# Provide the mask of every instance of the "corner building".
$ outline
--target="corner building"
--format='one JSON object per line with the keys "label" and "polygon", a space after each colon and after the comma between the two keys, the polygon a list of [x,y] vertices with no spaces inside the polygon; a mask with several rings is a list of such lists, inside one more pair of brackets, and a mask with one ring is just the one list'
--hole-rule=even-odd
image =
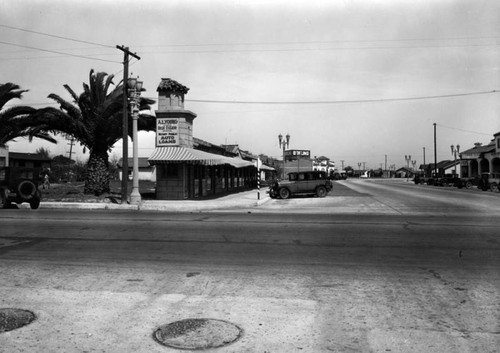
{"label": "corner building", "polygon": [[487,145],[483,145],[480,143],[476,143],[474,147],[470,149],[460,153],[461,175],[465,177],[477,177],[484,173],[500,173],[500,132],[493,135],[494,137]]}
{"label": "corner building", "polygon": [[158,108],[156,112],[156,140],[154,153],[148,158],[149,163],[156,166],[156,199],[161,200],[179,200],[215,197],[254,188],[257,182],[257,174],[256,161],[249,159],[243,159],[237,151],[229,151],[222,147],[211,144],[193,137],[193,123],[197,115],[190,111],[184,109],[184,98],[189,89],[181,84],[169,78],[162,78],[157,90],[158,94]]}

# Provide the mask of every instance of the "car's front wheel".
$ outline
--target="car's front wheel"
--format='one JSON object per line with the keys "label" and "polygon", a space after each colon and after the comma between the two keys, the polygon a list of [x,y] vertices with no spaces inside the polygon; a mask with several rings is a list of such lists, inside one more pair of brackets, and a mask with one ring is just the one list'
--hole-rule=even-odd
{"label": "car's front wheel", "polygon": [[490,189],[494,192],[499,192],[499,187],[497,183],[493,183],[490,185]]}
{"label": "car's front wheel", "polygon": [[327,195],[327,191],[325,187],[324,186],[321,186],[317,187],[316,191],[316,195],[321,198],[325,197]]}
{"label": "car's front wheel", "polygon": [[290,191],[286,188],[281,188],[279,192],[280,197],[283,199],[288,199],[290,196]]}

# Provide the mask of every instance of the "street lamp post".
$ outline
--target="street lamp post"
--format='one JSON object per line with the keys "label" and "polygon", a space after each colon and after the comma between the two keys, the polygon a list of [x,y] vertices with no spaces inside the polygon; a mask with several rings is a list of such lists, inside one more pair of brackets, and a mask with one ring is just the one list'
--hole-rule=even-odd
{"label": "street lamp post", "polygon": [[451,147],[451,152],[454,157],[454,174],[457,175],[456,168],[457,154],[459,154],[460,149],[460,145],[458,144],[457,143],[456,147],[453,145],[449,146]]}
{"label": "street lamp post", "polygon": [[143,89],[143,82],[136,79],[138,78],[129,78],[128,81],[129,93],[131,106],[131,110],[133,122],[132,128],[133,130],[132,138],[133,142],[133,180],[132,189],[130,197],[130,204],[140,204],[141,200],[141,196],[139,190],[139,176],[138,153],[138,129],[137,122],[138,122],[140,94]]}
{"label": "street lamp post", "polygon": [[[282,134],[280,134],[278,135],[280,148],[284,149],[283,150],[283,181],[285,178],[285,148],[289,147],[290,134],[287,134],[284,139]],[[286,141],[285,139],[286,137]]]}
{"label": "street lamp post", "polygon": [[407,173],[406,171],[407,180],[408,182],[409,172],[409,164],[411,160],[411,155],[405,155],[405,159],[407,166]]}

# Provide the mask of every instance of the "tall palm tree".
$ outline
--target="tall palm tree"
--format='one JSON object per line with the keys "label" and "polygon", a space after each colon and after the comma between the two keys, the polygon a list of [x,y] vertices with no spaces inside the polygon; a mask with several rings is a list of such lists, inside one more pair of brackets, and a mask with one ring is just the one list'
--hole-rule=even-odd
{"label": "tall palm tree", "polygon": [[[49,107],[38,110],[34,118],[25,122],[36,127],[32,132],[44,132],[63,133],[74,137],[84,148],[89,150],[90,156],[87,165],[87,174],[84,191],[85,193],[99,195],[110,191],[109,182],[109,152],[116,142],[122,138],[123,83],[110,90],[113,76],[103,72],[95,72],[91,69],[89,77],[89,84],[83,83],[83,91],[79,96],[67,85],[63,85],[73,99],[74,104],[67,101],[56,94],[51,94],[47,96],[59,104],[60,108]],[[147,114],[139,114],[138,125],[138,130],[155,131],[156,120],[154,116]],[[149,110],[154,100],[141,97],[139,103],[140,110]],[[129,118],[129,131],[132,132],[132,122]]]}
{"label": "tall palm tree", "polygon": [[57,141],[46,132],[42,131],[35,132],[30,126],[19,126],[16,121],[34,114],[37,109],[27,106],[14,106],[9,108],[3,109],[6,104],[13,99],[21,99],[23,94],[29,90],[21,90],[19,85],[8,82],[10,83],[0,84],[0,147],[5,145],[8,141],[13,141],[17,138],[22,137],[30,137],[30,142],[34,136],[54,143]]}

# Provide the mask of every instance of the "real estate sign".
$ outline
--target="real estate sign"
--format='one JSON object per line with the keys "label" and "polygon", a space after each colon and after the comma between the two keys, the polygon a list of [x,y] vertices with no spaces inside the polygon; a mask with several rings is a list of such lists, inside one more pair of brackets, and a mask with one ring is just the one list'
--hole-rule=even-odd
{"label": "real estate sign", "polygon": [[175,118],[157,118],[156,125],[156,147],[169,146],[179,146],[179,120]]}

